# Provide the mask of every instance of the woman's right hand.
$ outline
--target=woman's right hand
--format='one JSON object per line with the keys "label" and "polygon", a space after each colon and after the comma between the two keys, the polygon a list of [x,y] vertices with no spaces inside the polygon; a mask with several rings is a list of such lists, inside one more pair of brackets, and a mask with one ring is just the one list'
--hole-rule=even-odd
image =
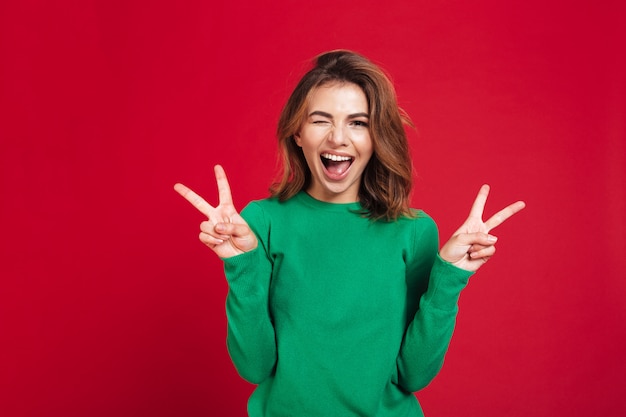
{"label": "woman's right hand", "polygon": [[202,213],[207,216],[207,220],[201,223],[199,239],[221,258],[228,258],[255,249],[258,244],[257,238],[243,218],[239,214],[233,205],[231,191],[224,170],[220,165],[216,165],[214,170],[219,194],[219,204],[216,208],[212,206],[192,190],[180,183],[175,184],[174,189]]}

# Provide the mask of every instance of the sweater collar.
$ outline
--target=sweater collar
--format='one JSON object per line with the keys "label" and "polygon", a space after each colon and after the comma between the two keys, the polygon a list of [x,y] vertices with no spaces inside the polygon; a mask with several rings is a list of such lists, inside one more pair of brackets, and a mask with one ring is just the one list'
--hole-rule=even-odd
{"label": "sweater collar", "polygon": [[304,191],[300,191],[294,198],[307,205],[311,207],[319,210],[339,212],[358,212],[362,210],[361,202],[343,203],[333,203],[321,201],[314,198]]}

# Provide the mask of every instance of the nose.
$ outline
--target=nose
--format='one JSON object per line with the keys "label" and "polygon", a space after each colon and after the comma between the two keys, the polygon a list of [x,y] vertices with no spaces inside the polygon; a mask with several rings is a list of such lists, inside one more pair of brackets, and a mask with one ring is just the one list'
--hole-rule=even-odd
{"label": "nose", "polygon": [[349,134],[346,128],[342,126],[334,126],[329,133],[328,141],[336,146],[346,146],[349,141]]}

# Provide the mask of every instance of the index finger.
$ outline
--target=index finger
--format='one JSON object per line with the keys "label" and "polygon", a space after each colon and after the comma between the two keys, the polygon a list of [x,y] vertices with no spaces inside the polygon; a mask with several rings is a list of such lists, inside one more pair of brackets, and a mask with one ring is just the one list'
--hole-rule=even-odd
{"label": "index finger", "polygon": [[490,189],[489,185],[484,184],[480,189],[470,211],[469,217],[474,217],[480,219],[482,219],[483,212]]}
{"label": "index finger", "polygon": [[232,200],[232,196],[229,184],[224,170],[221,165],[216,165],[214,168],[215,176],[217,184],[220,205],[226,204],[231,205],[233,204]]}
{"label": "index finger", "polygon": [[201,197],[189,188],[182,184],[178,183],[174,185],[174,189],[184,198],[189,202],[208,218],[210,217],[209,213],[214,208]]}
{"label": "index finger", "polygon": [[516,213],[520,211],[525,208],[525,204],[522,200],[512,204],[501,210],[486,221],[485,225],[488,231],[498,226]]}

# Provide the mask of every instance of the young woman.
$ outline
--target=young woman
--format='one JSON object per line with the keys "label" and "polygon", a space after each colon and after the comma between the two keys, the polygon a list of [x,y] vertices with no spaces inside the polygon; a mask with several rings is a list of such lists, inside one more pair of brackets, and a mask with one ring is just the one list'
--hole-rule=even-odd
{"label": "young woman", "polygon": [[227,344],[232,359],[241,376],[258,386],[247,403],[249,416],[423,416],[413,392],[425,388],[440,370],[455,325],[458,299],[470,276],[494,254],[496,238],[488,232],[525,206],[523,202],[513,203],[483,223],[482,214],[489,190],[486,185],[481,188],[467,220],[439,251],[437,226],[425,212],[409,208],[412,175],[410,157],[403,123],[409,122],[397,105],[393,86],[381,70],[364,57],[349,51],[333,51],[317,56],[314,67],[299,82],[282,112],[277,132],[284,165],[282,179],[273,186],[271,198],[252,202],[239,214],[233,206],[230,189],[223,168],[215,167],[220,202],[215,208],[181,183],[174,188],[209,219],[201,223],[200,240],[223,259],[229,287],[227,302],[228,331]]}

